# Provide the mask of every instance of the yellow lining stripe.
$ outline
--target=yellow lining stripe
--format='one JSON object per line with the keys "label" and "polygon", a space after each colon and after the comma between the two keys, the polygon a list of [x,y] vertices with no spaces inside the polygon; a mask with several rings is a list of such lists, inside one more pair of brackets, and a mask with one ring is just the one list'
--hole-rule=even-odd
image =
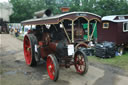
{"label": "yellow lining stripe", "polygon": [[[64,18],[55,23],[48,23],[51,24],[57,24],[64,20],[66,20],[66,19],[71,21],[75,21],[79,18],[83,18],[88,21],[96,20],[100,22],[102,21],[97,18],[95,18],[89,19],[84,16],[79,16],[74,19],[68,18]],[[25,25],[45,25],[47,23],[43,24],[22,24]],[[31,22],[35,22],[37,21],[33,21]],[[29,21],[28,23],[30,23]]]}

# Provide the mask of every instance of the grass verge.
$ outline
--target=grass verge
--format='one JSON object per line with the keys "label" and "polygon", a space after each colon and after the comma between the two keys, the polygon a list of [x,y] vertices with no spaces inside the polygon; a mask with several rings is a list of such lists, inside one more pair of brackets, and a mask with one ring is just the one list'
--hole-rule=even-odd
{"label": "grass verge", "polygon": [[128,72],[128,53],[127,53],[121,56],[117,56],[113,58],[104,59],[94,56],[89,56],[88,58],[90,62],[98,63],[97,62],[99,63],[106,64],[119,67],[123,69]]}
{"label": "grass verge", "polygon": [[23,36],[19,36],[16,38],[22,41],[24,40],[24,37]]}

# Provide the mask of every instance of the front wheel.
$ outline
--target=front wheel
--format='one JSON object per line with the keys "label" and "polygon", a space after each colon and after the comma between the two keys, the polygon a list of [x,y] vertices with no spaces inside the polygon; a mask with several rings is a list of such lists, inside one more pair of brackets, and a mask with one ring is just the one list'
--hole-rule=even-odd
{"label": "front wheel", "polygon": [[30,34],[26,34],[28,35],[25,35],[24,40],[24,53],[26,64],[29,66],[33,66],[31,67],[36,66],[37,63],[35,59],[35,46],[34,48],[35,44],[35,40],[34,35]]}
{"label": "front wheel", "polygon": [[87,73],[88,69],[88,60],[83,48],[82,48],[78,50],[77,50],[74,57],[74,62],[75,68],[78,73],[82,75],[86,73]]}
{"label": "front wheel", "polygon": [[50,54],[52,55],[48,55],[47,60],[47,68],[48,74],[51,80],[56,81],[58,79],[59,73],[59,65],[57,60],[55,56],[56,55]]}

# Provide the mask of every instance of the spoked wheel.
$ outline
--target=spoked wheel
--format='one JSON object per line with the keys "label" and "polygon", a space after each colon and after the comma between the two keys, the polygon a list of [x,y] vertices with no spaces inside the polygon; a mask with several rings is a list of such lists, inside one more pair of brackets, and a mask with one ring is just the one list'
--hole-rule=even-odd
{"label": "spoked wheel", "polygon": [[55,56],[53,55],[48,55],[47,60],[47,68],[48,74],[51,80],[56,81],[58,79],[59,73],[59,67],[58,62]]}
{"label": "spoked wheel", "polygon": [[35,66],[36,64],[35,57],[35,53],[34,48],[35,50],[34,45],[35,45],[33,39],[32,35],[30,34],[26,35],[25,34],[24,41],[24,53],[26,64],[30,66]]}
{"label": "spoked wheel", "polygon": [[77,51],[76,52],[74,57],[74,61],[76,70],[78,73],[83,75],[83,74],[87,73],[88,69],[88,61],[86,56],[83,50],[82,49]]}

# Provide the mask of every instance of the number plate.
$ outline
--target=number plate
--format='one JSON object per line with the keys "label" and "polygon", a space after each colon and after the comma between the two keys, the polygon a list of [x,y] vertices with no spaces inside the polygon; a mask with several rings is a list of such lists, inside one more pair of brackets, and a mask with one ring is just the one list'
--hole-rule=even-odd
{"label": "number plate", "polygon": [[68,45],[68,56],[72,56],[74,53],[74,45]]}

